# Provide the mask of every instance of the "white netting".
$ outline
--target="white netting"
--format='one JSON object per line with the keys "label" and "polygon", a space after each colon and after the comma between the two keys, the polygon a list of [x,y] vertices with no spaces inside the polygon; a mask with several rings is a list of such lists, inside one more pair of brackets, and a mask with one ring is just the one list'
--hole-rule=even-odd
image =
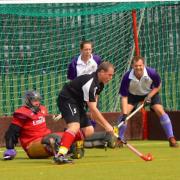
{"label": "white netting", "polygon": [[[126,62],[129,57],[133,43],[132,34],[132,25],[131,12],[124,13],[109,13],[105,14],[68,17],[36,17],[1,14],[0,25],[1,31],[0,36],[1,52],[0,50],[1,77],[0,84],[2,88],[0,96],[0,114],[10,114],[22,103],[21,99],[25,91],[29,89],[35,89],[39,91],[43,97],[43,102],[48,108],[50,113],[57,113],[56,100],[59,91],[67,80],[66,75],[67,71],[67,67],[70,62],[72,57],[79,54],[79,45],[81,41],[85,39],[94,41],[94,52],[100,55],[105,60],[111,61],[116,67],[116,74],[113,80],[107,87],[100,98],[101,100],[100,107],[102,111],[112,111],[114,103],[117,97],[117,92],[119,88],[119,81],[123,71],[127,66]],[[64,6],[65,9],[73,10],[72,6]]]}
{"label": "white netting", "polygon": [[141,53],[146,59],[148,66],[155,68],[160,75],[162,79],[162,87],[161,91],[162,101],[166,109],[171,110],[180,110],[180,15],[179,17],[180,11],[180,5],[174,6],[166,6],[150,8],[147,10],[145,12],[140,31],[139,37]]}
{"label": "white netting", "polygon": [[[10,115],[16,108],[22,104],[21,98],[26,90],[31,89],[35,89],[39,91],[43,97],[43,102],[48,108],[50,113],[57,113],[56,100],[59,91],[67,80],[66,76],[67,70],[67,66],[70,62],[71,58],[79,53],[79,43],[83,40],[92,40],[94,44],[94,52],[98,54],[105,60],[111,61],[116,67],[116,73],[113,79],[103,92],[100,98],[99,106],[102,111],[110,111],[119,110],[119,98],[118,93],[120,80],[125,71],[129,68],[129,63],[134,51],[132,23],[131,10],[136,7],[137,9],[137,19],[139,23],[142,19],[139,29],[140,48],[142,55],[146,57],[148,65],[157,68],[161,75],[164,82],[162,91],[163,101],[166,108],[180,109],[179,98],[179,52],[179,7],[178,3],[171,6],[159,6],[151,8],[152,6],[161,5],[160,1],[155,3],[100,3],[54,4],[32,4],[0,5],[0,10],[1,14],[0,21],[0,85],[1,89],[0,96],[0,115]],[[142,14],[142,10],[145,6],[150,8],[145,8]],[[168,72],[171,72],[169,76]]]}

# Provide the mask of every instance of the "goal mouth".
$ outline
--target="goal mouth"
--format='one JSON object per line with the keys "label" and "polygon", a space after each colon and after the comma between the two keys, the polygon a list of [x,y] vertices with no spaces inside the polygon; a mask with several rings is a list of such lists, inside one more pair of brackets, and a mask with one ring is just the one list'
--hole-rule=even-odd
{"label": "goal mouth", "polygon": [[[57,94],[62,87],[67,81],[67,68],[72,58],[80,53],[79,43],[83,40],[93,40],[93,52],[101,56],[115,65],[116,72],[111,82],[106,86],[104,91],[100,95],[99,109],[103,112],[114,112],[119,111],[120,104],[119,99],[119,86],[122,76],[130,67],[132,57],[135,53],[134,39],[132,23],[132,8],[136,6],[137,16],[139,47],[141,54],[147,61],[147,65],[156,68],[163,80],[163,84],[161,94],[164,107],[170,109],[179,110],[179,90],[174,87],[178,87],[180,82],[179,70],[176,65],[178,62],[178,54],[177,54],[179,38],[178,34],[179,30],[176,20],[179,15],[178,3],[172,2],[153,2],[139,3],[133,2],[127,3],[123,2],[85,3],[68,3],[68,0],[59,2],[54,0],[50,1],[43,0],[39,0],[37,4],[32,0],[9,0],[0,2],[1,17],[0,21],[1,35],[0,44],[1,49],[0,54],[0,75],[1,77],[0,86],[3,87],[0,93],[0,116],[10,116],[16,108],[22,105],[22,97],[27,90],[37,90],[43,97],[42,103],[46,105],[50,114],[59,114],[56,103]],[[168,98],[172,91],[172,101]]]}

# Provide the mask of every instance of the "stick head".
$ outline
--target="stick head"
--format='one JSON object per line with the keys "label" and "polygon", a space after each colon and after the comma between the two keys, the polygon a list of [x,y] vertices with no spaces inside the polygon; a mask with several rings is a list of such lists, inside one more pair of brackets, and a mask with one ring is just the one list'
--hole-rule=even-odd
{"label": "stick head", "polygon": [[146,161],[152,161],[153,160],[153,156],[149,153],[147,155],[143,155],[141,158]]}

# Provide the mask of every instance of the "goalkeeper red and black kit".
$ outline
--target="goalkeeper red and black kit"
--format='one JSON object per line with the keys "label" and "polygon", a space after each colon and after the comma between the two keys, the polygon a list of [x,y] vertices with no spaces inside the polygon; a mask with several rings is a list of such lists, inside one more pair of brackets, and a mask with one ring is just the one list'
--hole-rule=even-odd
{"label": "goalkeeper red and black kit", "polygon": [[7,132],[6,133],[6,142],[7,146],[10,146],[7,148],[14,148],[14,143],[15,145],[18,141],[18,137],[19,139],[21,144],[24,149],[26,149],[26,146],[31,142],[36,139],[40,138],[46,135],[51,133],[51,131],[47,128],[45,120],[45,118],[47,115],[47,109],[43,106],[41,105],[40,107],[40,111],[36,112],[38,113],[35,113],[29,108],[25,106],[23,106],[16,110],[13,115],[13,119],[9,128]]}
{"label": "goalkeeper red and black kit", "polygon": [[100,94],[104,87],[104,84],[99,82],[98,79],[97,74],[96,72],[89,75],[83,75],[76,78],[72,81],[64,85],[64,86],[59,95],[57,102],[59,109],[67,123],[74,122],[79,122],[81,126],[81,128],[84,127],[91,125],[88,118],[86,114],[86,109],[87,105],[86,102],[96,102],[96,96]]}

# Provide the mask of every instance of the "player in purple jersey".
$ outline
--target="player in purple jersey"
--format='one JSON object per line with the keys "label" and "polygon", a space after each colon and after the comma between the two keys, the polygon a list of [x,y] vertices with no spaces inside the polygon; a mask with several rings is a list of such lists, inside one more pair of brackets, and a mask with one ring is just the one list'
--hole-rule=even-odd
{"label": "player in purple jersey", "polygon": [[72,80],[81,75],[88,74],[90,74],[96,71],[98,66],[101,62],[102,61],[99,55],[92,54],[92,50],[93,46],[91,41],[82,41],[80,45],[80,55],[77,56],[72,58],[71,62],[68,66],[67,77],[69,80]]}
{"label": "player in purple jersey", "polygon": [[[160,122],[164,130],[168,140],[169,140],[169,146],[172,147],[178,147],[178,145],[174,136],[171,121],[167,113],[164,111],[159,94],[159,91],[161,87],[161,80],[159,74],[153,69],[149,67],[146,67],[144,63],[144,58],[139,56],[137,56],[133,58],[132,63],[132,69],[125,73],[122,80],[120,87],[119,93],[121,97],[121,101],[122,111],[123,114],[119,119],[121,122],[126,120],[127,115],[130,114],[139,102],[144,101],[145,104],[149,104],[152,110],[156,113],[160,120]],[[119,130],[119,136],[121,140],[124,140],[124,134],[127,126],[128,125],[124,123]]]}

